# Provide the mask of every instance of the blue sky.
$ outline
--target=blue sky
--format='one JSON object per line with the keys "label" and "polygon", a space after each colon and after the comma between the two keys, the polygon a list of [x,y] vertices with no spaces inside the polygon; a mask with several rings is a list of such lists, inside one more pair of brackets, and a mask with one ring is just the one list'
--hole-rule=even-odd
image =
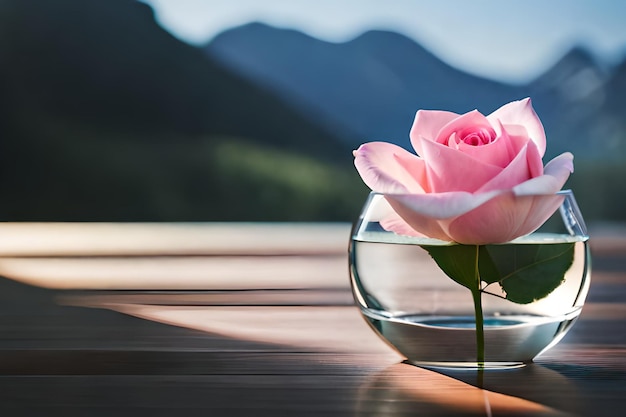
{"label": "blue sky", "polygon": [[152,5],[160,24],[179,38],[193,44],[205,43],[222,30],[252,21],[260,21],[280,27],[297,29],[316,37],[335,42],[348,40],[369,29],[387,29],[403,33],[419,42],[448,63],[472,73],[503,81],[522,82],[533,78],[551,65],[573,45],[579,44],[589,48],[599,59],[609,63],[615,63],[626,56],[626,1],[620,0],[397,0],[389,1],[371,0],[144,0]]}

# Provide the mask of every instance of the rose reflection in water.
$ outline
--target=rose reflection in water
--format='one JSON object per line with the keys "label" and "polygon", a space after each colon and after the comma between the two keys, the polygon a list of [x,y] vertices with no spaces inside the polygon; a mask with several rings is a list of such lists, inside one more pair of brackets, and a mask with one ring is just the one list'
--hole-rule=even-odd
{"label": "rose reflection in water", "polygon": [[[478,374],[474,371],[434,371],[413,366],[407,363],[398,363],[372,375],[361,387],[357,396],[356,415],[396,416],[411,415],[446,416],[482,415],[491,416],[505,415],[544,416],[564,416],[573,415],[561,410],[566,409],[577,410],[574,398],[578,397],[576,389],[570,381],[558,373],[535,364],[521,369],[483,372],[482,380],[484,390],[480,388]],[[556,391],[560,392],[558,396],[550,394]]]}

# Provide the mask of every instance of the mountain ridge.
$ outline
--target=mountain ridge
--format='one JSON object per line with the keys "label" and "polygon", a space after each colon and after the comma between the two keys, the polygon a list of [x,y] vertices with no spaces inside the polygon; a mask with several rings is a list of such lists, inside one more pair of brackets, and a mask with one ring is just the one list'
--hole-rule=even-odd
{"label": "mountain ridge", "polygon": [[204,48],[205,52],[239,74],[261,85],[265,85],[304,114],[329,127],[340,126],[352,136],[346,139],[352,146],[371,140],[387,140],[408,148],[408,132],[417,109],[437,109],[462,113],[475,109],[487,114],[509,101],[530,97],[551,138],[549,151],[552,156],[567,150],[577,151],[586,156],[613,156],[614,147],[594,142],[595,132],[607,125],[606,118],[612,119],[609,125],[619,126],[607,134],[613,138],[606,143],[617,143],[620,149],[625,147],[621,132],[622,123],[614,110],[607,108],[607,102],[616,103],[618,108],[626,108],[626,103],[618,91],[607,88],[617,69],[605,70],[585,48],[576,45],[533,81],[520,85],[504,83],[473,75],[449,65],[418,43],[402,34],[381,30],[366,31],[350,40],[338,43],[323,41],[292,29],[280,29],[258,22],[229,29],[214,37]]}
{"label": "mountain ridge", "polygon": [[[327,42],[290,29],[278,29],[259,23],[253,23],[226,31],[214,38],[205,48],[209,54],[230,68],[258,83],[269,86],[278,94],[306,113],[307,105],[314,110],[314,115],[342,126],[360,138],[384,138],[399,143],[403,143],[416,109],[428,106],[460,112],[473,109],[476,94],[486,98],[492,111],[503,100],[499,91],[503,84],[466,75],[460,77],[473,80],[468,97],[457,97],[451,107],[449,97],[420,100],[421,91],[430,87],[419,82],[419,77],[408,78],[408,72],[417,71],[423,74],[439,74],[430,81],[443,85],[450,79],[447,75],[459,71],[437,58],[428,50],[403,35],[387,31],[369,31],[351,40],[341,43]],[[389,56],[388,51],[395,48],[408,49],[421,57],[426,56],[429,67],[425,69],[413,61],[398,59],[389,66],[389,60],[398,56]],[[390,108],[386,116],[390,119],[384,129],[376,129],[377,118],[381,105]],[[370,99],[363,89],[354,85],[370,87],[374,91],[375,99]],[[365,129],[359,126],[359,120],[372,121]],[[352,62],[364,63],[357,72],[352,66]],[[418,90],[410,96],[404,93],[409,89]],[[324,87],[333,83],[331,88]]]}

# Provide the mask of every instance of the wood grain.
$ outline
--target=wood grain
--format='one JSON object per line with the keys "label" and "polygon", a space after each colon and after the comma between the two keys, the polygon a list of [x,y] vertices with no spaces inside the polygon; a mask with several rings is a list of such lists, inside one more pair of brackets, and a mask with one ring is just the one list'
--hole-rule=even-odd
{"label": "wood grain", "polygon": [[[0,244],[0,269],[6,278],[0,278],[0,415],[5,416],[170,416],[322,416],[503,416],[619,415],[626,405],[626,266],[623,261],[626,251],[610,249],[597,251],[588,301],[578,322],[561,343],[538,358],[535,364],[504,372],[487,372],[480,379],[475,372],[434,371],[411,366],[371,332],[352,303],[345,258],[344,224],[330,234],[326,225],[318,229],[315,242],[297,241],[303,229],[296,225],[277,228],[277,236],[297,243],[241,246],[234,244],[227,251],[181,241],[193,235],[205,243],[212,225],[184,225],[174,233],[177,225],[115,225],[107,231],[105,225],[57,225],[43,233],[32,224],[23,229],[10,224],[2,226],[20,239],[20,249],[11,250],[8,240]],[[200,284],[197,292],[168,286],[192,277],[221,277],[226,291],[213,291]],[[99,275],[99,285],[60,285],[49,282],[53,262],[61,262],[56,272],[89,282]],[[127,230],[130,236],[145,233],[157,242],[149,249],[121,245]],[[39,287],[13,267],[19,263],[31,267],[39,262]],[[164,282],[150,290],[134,282],[119,288],[135,274],[146,282],[157,272]],[[60,231],[79,236],[79,240],[51,250]],[[211,263],[226,261],[241,274],[216,267],[208,273]],[[87,239],[98,240],[107,234],[109,240],[88,249]],[[245,230],[236,225],[233,229],[246,241]],[[39,240],[30,253],[28,241],[37,236]],[[179,233],[168,250],[168,234]],[[270,225],[250,230],[268,232]],[[227,225],[218,225],[222,233],[229,233]]]}

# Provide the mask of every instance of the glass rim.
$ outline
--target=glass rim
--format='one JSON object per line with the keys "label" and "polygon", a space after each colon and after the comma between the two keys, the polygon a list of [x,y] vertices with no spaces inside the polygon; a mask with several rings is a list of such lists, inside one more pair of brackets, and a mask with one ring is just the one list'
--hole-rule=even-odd
{"label": "glass rim", "polygon": [[[572,189],[564,189],[552,194],[536,194],[535,196],[541,195],[550,196],[562,196],[563,200],[558,209],[561,217],[568,232],[573,236],[589,236],[588,230],[580,209],[578,205]],[[412,195],[410,194],[387,194],[371,191],[366,200],[366,206],[378,198],[383,198],[388,195],[390,196],[397,195]],[[527,195],[524,197],[531,197],[534,195]]]}
{"label": "glass rim", "polygon": [[[569,195],[573,196],[575,192],[571,189],[563,189],[553,193],[548,193],[528,194],[520,195],[519,197],[537,196],[560,195],[564,195],[568,196]],[[369,195],[393,196],[395,195],[402,196],[415,195],[434,194],[438,193],[419,193],[421,194],[413,193],[386,193],[370,190]]]}

